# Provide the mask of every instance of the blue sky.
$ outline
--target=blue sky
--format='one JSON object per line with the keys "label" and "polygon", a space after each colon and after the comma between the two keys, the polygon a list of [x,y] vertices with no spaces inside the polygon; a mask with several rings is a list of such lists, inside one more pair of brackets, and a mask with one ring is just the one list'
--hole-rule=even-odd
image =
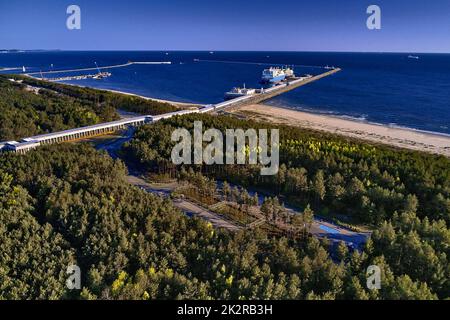
{"label": "blue sky", "polygon": [[[443,0],[292,0],[129,0],[125,1],[109,0],[0,0],[0,48],[84,50],[239,50],[336,51],[450,52],[450,0]],[[380,5],[382,12],[382,30],[368,30],[366,26],[366,8],[371,4]],[[66,27],[66,9],[71,3],[81,7],[82,29],[70,31]]]}

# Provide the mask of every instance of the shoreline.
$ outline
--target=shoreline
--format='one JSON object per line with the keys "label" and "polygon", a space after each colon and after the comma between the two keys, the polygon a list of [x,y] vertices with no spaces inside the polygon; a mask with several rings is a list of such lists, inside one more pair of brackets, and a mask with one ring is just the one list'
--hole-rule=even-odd
{"label": "shoreline", "polygon": [[[329,115],[320,114],[286,107],[272,106],[261,103],[232,107],[227,110],[227,113],[239,115],[248,118],[299,127],[336,134],[346,137],[354,138],[378,144],[442,155],[450,158],[450,135],[444,133],[432,132],[411,128],[406,128],[399,126],[376,123],[372,123],[364,120],[360,121],[356,119],[346,119],[345,116]],[[70,86],[83,87],[136,97],[148,100],[156,101],[170,104],[180,109],[197,108],[202,104],[186,103],[154,98],[132,93],[111,89],[105,89],[66,83],[62,83]],[[28,75],[26,76],[39,80],[38,78]]]}
{"label": "shoreline", "polygon": [[228,112],[234,114],[257,120],[262,120],[279,124],[283,124],[336,134],[343,136],[367,141],[373,143],[381,144],[406,149],[438,154],[450,157],[450,136],[443,133],[426,132],[414,129],[398,127],[341,118],[336,116],[319,114],[280,107],[276,107],[263,104],[255,104],[230,108]]}
{"label": "shoreline", "polygon": [[427,135],[437,136],[450,138],[450,133],[446,133],[419,129],[393,123],[386,124],[378,122],[372,122],[365,119],[365,117],[358,117],[350,116],[343,114],[341,115],[330,112],[331,113],[323,112],[316,112],[307,110],[297,109],[289,107],[279,106],[275,106],[267,105],[263,103],[259,104],[269,107],[278,108],[278,109],[287,110],[309,114],[327,117],[359,123],[389,128],[392,129],[397,129],[415,132]]}

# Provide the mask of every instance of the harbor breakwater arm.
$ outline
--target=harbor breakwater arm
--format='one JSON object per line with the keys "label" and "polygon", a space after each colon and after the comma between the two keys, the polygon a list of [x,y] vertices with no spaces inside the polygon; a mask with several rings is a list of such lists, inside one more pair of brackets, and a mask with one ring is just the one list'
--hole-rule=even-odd
{"label": "harbor breakwater arm", "polygon": [[36,75],[46,74],[65,73],[71,72],[86,71],[99,70],[117,68],[126,67],[135,64],[146,64],[150,65],[163,64],[171,64],[171,62],[170,61],[166,61],[158,62],[159,61],[151,62],[147,62],[143,61],[139,62],[131,62],[131,61],[124,64],[122,64],[107,66],[98,67],[84,68],[65,70],[55,70],[42,72],[38,72],[26,73],[26,75],[31,75],[29,76]]}

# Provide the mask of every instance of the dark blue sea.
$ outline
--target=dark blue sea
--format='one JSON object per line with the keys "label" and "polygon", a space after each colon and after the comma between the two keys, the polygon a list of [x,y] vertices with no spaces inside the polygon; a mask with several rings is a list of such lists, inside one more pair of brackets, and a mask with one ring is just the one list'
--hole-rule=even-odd
{"label": "dark blue sea", "polygon": [[[259,82],[263,68],[274,65],[293,65],[297,74],[317,74],[325,71],[324,66],[328,65],[342,68],[341,72],[302,87],[268,101],[270,105],[286,107],[310,112],[351,118],[357,120],[403,127],[446,134],[450,134],[450,54],[415,54],[419,59],[408,58],[409,53],[335,53],[301,52],[104,52],[74,52],[54,51],[44,52],[0,53],[0,67],[26,67],[29,72],[95,67],[95,61],[100,66],[122,64],[128,61],[171,61],[172,65],[133,65],[122,68],[109,69],[113,76],[102,80],[92,80],[70,81],[69,83],[86,86],[124,91],[150,97],[184,102],[215,103],[223,100],[223,94],[234,86],[260,87]],[[56,77],[62,74],[52,74],[45,77]],[[22,73],[21,69],[13,72]],[[83,73],[96,73],[92,71]]]}

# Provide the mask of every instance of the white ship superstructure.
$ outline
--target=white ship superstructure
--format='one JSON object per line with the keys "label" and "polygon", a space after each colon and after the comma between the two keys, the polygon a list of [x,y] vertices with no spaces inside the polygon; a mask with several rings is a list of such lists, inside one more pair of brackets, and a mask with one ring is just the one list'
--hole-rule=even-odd
{"label": "white ship superstructure", "polygon": [[286,79],[287,78],[291,78],[295,76],[294,72],[291,68],[287,67],[283,68],[277,67],[271,67],[263,70],[261,82],[266,83],[277,83],[282,81]]}
{"label": "white ship superstructure", "polygon": [[244,85],[243,88],[237,87],[236,87],[229,91],[225,93],[225,98],[226,100],[233,99],[239,97],[251,95],[256,93],[256,89],[246,88],[244,83]]}

